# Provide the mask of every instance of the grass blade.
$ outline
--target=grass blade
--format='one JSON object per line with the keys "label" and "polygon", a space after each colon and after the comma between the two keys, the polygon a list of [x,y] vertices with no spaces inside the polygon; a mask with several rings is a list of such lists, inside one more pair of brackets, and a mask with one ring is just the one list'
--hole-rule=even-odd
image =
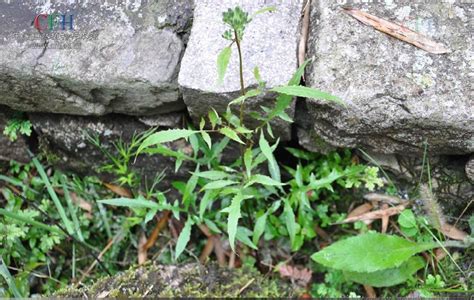
{"label": "grass blade", "polygon": [[45,171],[43,167],[37,159],[38,158],[33,158],[33,162],[42,180],[46,187],[49,194],[57,209],[63,224],[70,235],[74,235],[74,230],[71,222],[68,218],[62,205],[56,193],[53,188]]}

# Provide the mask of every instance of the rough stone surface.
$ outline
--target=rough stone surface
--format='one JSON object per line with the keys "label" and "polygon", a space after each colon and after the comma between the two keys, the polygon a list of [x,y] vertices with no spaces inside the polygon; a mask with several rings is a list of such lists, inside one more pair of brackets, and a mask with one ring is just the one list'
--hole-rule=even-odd
{"label": "rough stone surface", "polygon": [[[342,11],[340,1],[321,0],[312,2],[312,20],[308,48],[309,57],[315,60],[306,75],[308,85],[324,90],[340,97],[348,104],[344,107],[311,100],[306,101],[307,110],[298,112],[296,119],[300,124],[300,130],[309,131],[306,136],[320,136],[335,147],[360,147],[386,153],[421,154],[424,148],[423,143],[426,139],[429,144],[429,152],[433,154],[468,154],[474,152],[474,141],[473,56],[473,30],[474,6],[466,1],[369,1],[358,1],[354,7],[390,21],[399,23],[447,46],[452,52],[445,55],[432,54],[389,36],[361,23]],[[312,150],[317,146],[318,140],[305,139],[304,146]]]}
{"label": "rough stone surface", "polygon": [[471,182],[472,183],[474,183],[474,155],[472,155],[468,161],[465,167],[465,169],[466,175]]}
{"label": "rough stone surface", "polygon": [[[41,114],[30,114],[30,118],[39,137],[39,145],[40,151],[52,164],[61,169],[74,172],[81,175],[98,175],[97,169],[110,162],[104,154],[87,139],[86,133],[93,137],[97,136],[105,149],[114,155],[117,151],[113,144],[122,141],[129,144],[133,135],[146,131],[150,127],[132,117],[119,115],[105,116],[99,118],[93,117]],[[183,164],[178,173],[174,173],[174,159],[156,155],[150,156],[140,155],[136,161],[129,161],[130,169],[136,172],[144,182],[152,182],[156,175],[166,170],[166,177],[160,186],[168,188],[173,180],[185,179],[189,176],[187,164]],[[174,149],[182,148],[188,154],[192,153],[192,148],[183,141],[180,140],[167,145]],[[118,178],[104,171],[99,173],[102,179],[110,181]],[[154,126],[168,125],[170,121],[165,118],[163,123],[159,121],[159,117],[154,117]]]}
{"label": "rough stone surface", "polygon": [[25,163],[29,161],[28,151],[28,146],[27,139],[19,134],[18,139],[12,142],[8,137],[3,134],[4,129],[8,122],[9,118],[12,114],[12,112],[6,108],[0,106],[0,165],[7,163],[11,160],[17,161],[18,162]]}
{"label": "rough stone surface", "polygon": [[98,281],[92,286],[79,289],[69,288],[59,291],[53,297],[68,298],[80,298],[84,297],[91,298],[166,298],[184,297],[201,298],[213,298],[244,297],[248,298],[265,297],[296,297],[303,292],[292,288],[289,284],[276,279],[270,279],[257,271],[246,267],[239,269],[220,268],[214,264],[203,266],[198,264],[174,265],[152,265],[138,267],[112,277],[108,277]]}
{"label": "rough stone surface", "polygon": [[[98,2],[84,0],[71,2],[65,0],[40,2],[39,1],[0,1],[0,103],[21,111],[49,112],[82,115],[100,115],[112,112],[133,115],[150,115],[180,110],[184,108],[178,89],[177,78],[179,63],[183,49],[183,41],[178,37],[186,32],[192,19],[192,1],[183,0]],[[41,33],[32,25],[36,15],[42,13],[51,14],[55,12],[74,16],[74,30],[44,29]],[[46,26],[48,20],[42,20],[41,26]]]}
{"label": "rough stone surface", "polygon": [[[227,73],[222,84],[218,83],[216,60],[219,53],[224,47],[229,46],[229,41],[223,39],[222,35],[227,28],[222,19],[222,13],[238,3],[230,0],[220,1],[197,0],[195,6],[193,26],[188,46],[184,55],[178,80],[182,90],[185,103],[192,117],[198,120],[200,116],[206,115],[211,107],[215,108],[218,112],[224,112],[228,102],[234,99],[240,95],[239,62],[237,51],[234,45]],[[263,80],[267,82],[267,87],[272,87],[285,84],[289,81],[297,66],[296,51],[299,34],[298,28],[302,6],[302,1],[273,1],[238,1],[243,9],[251,14],[264,7],[273,6],[277,8],[277,12],[258,14],[246,29],[242,43],[244,66],[244,80],[247,87],[257,85],[253,72],[254,67],[258,65]],[[269,95],[265,98],[253,99],[247,102],[247,111],[259,111],[260,105],[270,106],[273,98]],[[283,139],[290,139],[290,127],[287,123],[279,122],[275,124],[275,131]],[[293,116],[294,109],[290,108],[289,115]]]}

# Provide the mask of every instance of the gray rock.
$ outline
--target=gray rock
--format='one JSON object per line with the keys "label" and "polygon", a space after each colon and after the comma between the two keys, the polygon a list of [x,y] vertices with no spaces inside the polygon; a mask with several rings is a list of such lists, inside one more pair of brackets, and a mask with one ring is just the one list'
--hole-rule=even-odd
{"label": "gray rock", "polygon": [[[182,62],[178,81],[182,90],[185,103],[192,117],[197,121],[202,116],[207,114],[211,106],[219,112],[224,112],[228,102],[240,96],[239,65],[238,55],[234,44],[228,71],[223,84],[219,84],[217,78],[217,57],[220,51],[230,43],[221,36],[227,28],[222,21],[222,13],[235,6],[235,1],[226,0],[222,1],[196,0],[193,25],[190,38]],[[296,51],[299,34],[298,28],[302,6],[302,1],[273,1],[238,1],[243,9],[251,14],[262,8],[270,6],[276,6],[277,12],[258,14],[246,29],[242,43],[244,66],[244,80],[247,87],[255,86],[257,83],[253,76],[253,70],[255,66],[259,67],[262,78],[266,81],[268,87],[272,87],[285,84],[289,81],[297,66]],[[251,100],[247,102],[246,115],[251,111],[260,111],[260,105],[271,106],[273,102],[273,94],[265,97]],[[290,138],[290,127],[288,123],[277,121],[274,125],[275,132],[281,139],[286,140]],[[292,106],[288,111],[289,116],[293,116],[294,109]],[[255,125],[250,121],[250,126]]]}
{"label": "gray rock", "polygon": [[[49,112],[82,115],[100,115],[113,112],[131,115],[151,115],[184,109],[177,85],[177,74],[183,49],[183,43],[179,36],[186,32],[192,17],[192,3],[184,0],[98,2],[83,0],[73,2],[64,0],[41,2],[31,1],[0,1],[0,89],[0,103],[21,111],[36,112]],[[34,26],[35,15],[42,13],[52,14],[55,12],[66,14],[66,22],[73,13],[74,30],[62,30],[61,21],[53,30],[47,29],[48,20],[40,19],[41,34]]]}
{"label": "gray rock", "polygon": [[[39,137],[39,149],[48,161],[58,168],[67,171],[72,171],[80,175],[98,175],[105,180],[112,181],[118,178],[107,171],[98,172],[99,168],[110,162],[105,154],[88,140],[87,135],[98,138],[103,148],[118,159],[117,151],[113,144],[121,142],[129,143],[134,135],[142,133],[151,128],[133,117],[118,115],[112,115],[99,117],[91,117],[31,113],[30,118]],[[144,182],[152,182],[157,174],[166,171],[166,178],[159,186],[159,188],[168,188],[173,180],[186,179],[189,175],[187,165],[183,164],[179,172],[175,173],[174,159],[156,155],[149,156],[140,154],[136,161],[130,161],[129,166]],[[192,153],[191,146],[180,140],[167,145],[174,149],[182,148],[188,154]]]}
{"label": "gray rock", "polygon": [[[472,84],[473,80],[473,28],[474,6],[464,1],[372,1],[368,3],[359,3],[353,6],[390,21],[400,23],[447,46],[452,52],[445,55],[432,54],[389,36],[361,23],[343,12],[340,6],[348,1],[313,0],[312,21],[308,46],[308,55],[315,60],[306,75],[308,85],[337,95],[347,103],[347,108],[318,101],[306,100],[306,110],[299,112],[296,119],[300,126],[300,131],[310,131],[306,135],[320,136],[332,145],[338,147],[360,147],[378,152],[422,155],[424,148],[423,141],[428,141],[430,154],[468,154],[474,152],[474,105]],[[314,148],[317,141],[304,140],[302,144],[308,148]]]}
{"label": "gray rock", "polygon": [[472,183],[474,183],[474,155],[472,155],[469,159],[465,166],[465,171],[466,175],[471,182]]}
{"label": "gray rock", "polygon": [[22,163],[26,163],[30,161],[29,156],[27,151],[29,148],[28,143],[28,139],[18,133],[18,137],[15,141],[11,141],[8,137],[3,134],[4,129],[12,115],[11,111],[5,108],[0,106],[0,165],[5,164],[12,160]]}

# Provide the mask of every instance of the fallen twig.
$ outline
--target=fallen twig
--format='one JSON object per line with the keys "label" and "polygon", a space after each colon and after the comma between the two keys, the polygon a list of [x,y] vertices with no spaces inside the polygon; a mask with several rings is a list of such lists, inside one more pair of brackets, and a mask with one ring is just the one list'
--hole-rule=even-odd
{"label": "fallen twig", "polygon": [[344,12],[358,20],[364,24],[374,27],[377,30],[403,41],[411,44],[428,52],[435,54],[442,54],[452,52],[442,44],[434,41],[423,35],[403,26],[388,21],[354,8],[344,8]]}

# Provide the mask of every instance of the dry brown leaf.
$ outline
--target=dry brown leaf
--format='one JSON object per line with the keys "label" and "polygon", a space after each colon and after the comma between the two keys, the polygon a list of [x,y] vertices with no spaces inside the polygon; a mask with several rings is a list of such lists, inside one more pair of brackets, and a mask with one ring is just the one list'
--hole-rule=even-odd
{"label": "dry brown leaf", "polygon": [[442,44],[434,41],[429,38],[406,27],[398,24],[393,23],[357,9],[351,8],[344,8],[344,11],[348,14],[366,25],[372,26],[377,30],[403,41],[411,44],[428,52],[435,54],[442,54],[452,52]]}
{"label": "dry brown leaf", "polygon": [[92,213],[93,208],[92,204],[81,197],[79,197],[76,193],[72,192],[70,193],[72,201],[72,202],[82,209],[89,213]]}
{"label": "dry brown leaf", "polygon": [[374,193],[370,193],[365,195],[364,194],[364,199],[368,200],[369,201],[373,201],[385,203],[395,205],[402,204],[400,203],[407,202],[398,197],[382,194]]}
{"label": "dry brown leaf", "polygon": [[436,261],[440,261],[447,256],[447,252],[445,251],[441,248],[438,248],[434,250],[435,257]]}
{"label": "dry brown leaf", "polygon": [[350,218],[359,216],[368,212],[372,210],[373,206],[373,205],[369,203],[365,203],[355,208],[348,214],[347,218]]}
{"label": "dry brown leaf", "polygon": [[463,241],[468,235],[467,233],[463,231],[458,229],[450,224],[445,223],[441,225],[441,231],[448,237],[452,239],[457,240]]}
{"label": "dry brown leaf", "polygon": [[155,227],[155,228],[148,239],[145,245],[144,246],[146,250],[147,250],[152,247],[155,243],[161,231],[167,224],[169,219],[170,213],[170,211],[164,211],[162,216]]}
{"label": "dry brown leaf", "polygon": [[278,270],[280,274],[281,277],[285,277],[289,278],[294,282],[304,287],[311,281],[312,274],[311,270],[307,269],[308,268],[298,269],[297,267],[285,264],[281,266],[280,266]]}
{"label": "dry brown leaf", "polygon": [[405,209],[408,204],[409,203],[405,204],[404,204],[393,207],[388,208],[369,212],[366,213],[355,217],[347,218],[343,221],[340,223],[350,223],[358,221],[362,221],[371,220],[381,219],[385,216],[390,217],[390,216],[398,214]]}
{"label": "dry brown leaf", "polygon": [[138,245],[138,261],[139,265],[141,265],[146,262],[148,253],[146,248],[147,238],[145,234],[145,233],[142,232],[140,235]]}
{"label": "dry brown leaf", "polygon": [[133,196],[130,190],[126,188],[119,186],[103,182],[103,185],[108,189],[114,193],[120,196],[127,198],[133,198]]}

